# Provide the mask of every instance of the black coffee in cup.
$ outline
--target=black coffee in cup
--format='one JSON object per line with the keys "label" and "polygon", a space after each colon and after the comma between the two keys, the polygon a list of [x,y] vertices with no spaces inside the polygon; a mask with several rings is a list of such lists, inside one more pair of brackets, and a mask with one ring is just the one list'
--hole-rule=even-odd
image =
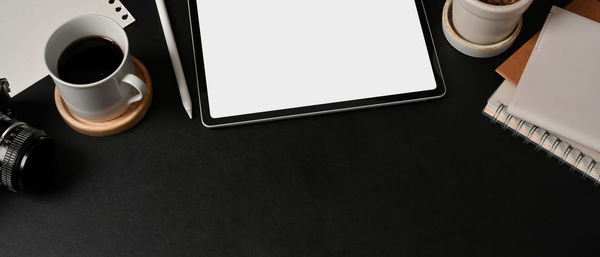
{"label": "black coffee in cup", "polygon": [[58,61],[57,70],[59,78],[69,83],[76,84],[87,84],[99,81],[107,77],[117,70],[124,58],[124,54],[120,46],[115,42],[109,38],[98,36],[91,36],[82,38],[68,45],[61,54]]}

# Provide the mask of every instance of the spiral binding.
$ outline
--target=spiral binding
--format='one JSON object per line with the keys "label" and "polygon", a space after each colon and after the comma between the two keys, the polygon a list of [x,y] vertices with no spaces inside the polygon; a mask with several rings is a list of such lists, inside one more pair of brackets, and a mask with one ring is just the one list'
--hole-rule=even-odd
{"label": "spiral binding", "polygon": [[525,143],[532,142],[536,145],[536,149],[542,149],[546,151],[549,157],[553,156],[557,158],[561,164],[565,163],[569,164],[571,170],[579,170],[582,174],[582,176],[592,178],[596,186],[600,181],[600,167],[596,161],[571,145],[544,129],[513,116],[507,112],[507,106],[502,104],[496,105],[489,103],[484,110],[484,114],[490,117],[493,123],[497,123],[501,124],[503,129],[510,128],[515,136],[519,135],[525,139]]}

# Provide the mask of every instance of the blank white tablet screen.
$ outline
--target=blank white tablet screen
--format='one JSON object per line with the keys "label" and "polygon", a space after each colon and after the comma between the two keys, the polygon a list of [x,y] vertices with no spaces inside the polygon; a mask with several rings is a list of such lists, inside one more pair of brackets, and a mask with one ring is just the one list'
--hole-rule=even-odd
{"label": "blank white tablet screen", "polygon": [[197,0],[198,11],[210,113],[213,118],[217,118],[354,100],[436,89],[436,84],[417,10],[416,1],[408,0]]}

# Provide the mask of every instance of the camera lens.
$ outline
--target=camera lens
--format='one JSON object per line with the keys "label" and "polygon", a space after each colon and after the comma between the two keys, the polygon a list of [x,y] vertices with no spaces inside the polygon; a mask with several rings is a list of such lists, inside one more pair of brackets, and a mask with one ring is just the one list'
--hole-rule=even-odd
{"label": "camera lens", "polygon": [[53,161],[54,148],[53,141],[42,130],[36,129],[22,122],[16,121],[0,113],[0,174],[0,178],[1,185],[13,191],[34,191],[40,188],[46,180]]}

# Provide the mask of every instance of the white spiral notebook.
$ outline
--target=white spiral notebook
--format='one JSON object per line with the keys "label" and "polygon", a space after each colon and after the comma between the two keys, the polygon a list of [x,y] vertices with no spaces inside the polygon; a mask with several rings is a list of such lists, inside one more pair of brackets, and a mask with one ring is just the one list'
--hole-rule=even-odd
{"label": "white spiral notebook", "polygon": [[86,14],[98,14],[106,16],[118,22],[123,28],[136,20],[119,0],[0,0],[0,77],[7,78],[10,84],[12,97],[21,92],[47,75],[46,69],[44,65],[43,54],[46,41],[54,30],[67,21],[78,16]]}
{"label": "white spiral notebook", "polygon": [[507,110],[515,94],[516,88],[506,80],[502,84],[490,98],[483,112],[486,116],[490,117],[493,121],[502,124],[504,128],[507,128],[515,132],[515,134],[525,138],[527,142],[531,142],[555,157],[571,166],[595,181],[596,183],[600,182],[600,164],[596,163],[600,160],[600,152],[595,151],[585,146],[542,128],[524,120],[518,118],[508,113]]}
{"label": "white spiral notebook", "polygon": [[553,7],[540,34],[539,38],[521,78],[517,89],[508,109],[509,113],[551,130],[595,150],[600,151],[600,32],[600,23],[586,18],[558,7]]}

